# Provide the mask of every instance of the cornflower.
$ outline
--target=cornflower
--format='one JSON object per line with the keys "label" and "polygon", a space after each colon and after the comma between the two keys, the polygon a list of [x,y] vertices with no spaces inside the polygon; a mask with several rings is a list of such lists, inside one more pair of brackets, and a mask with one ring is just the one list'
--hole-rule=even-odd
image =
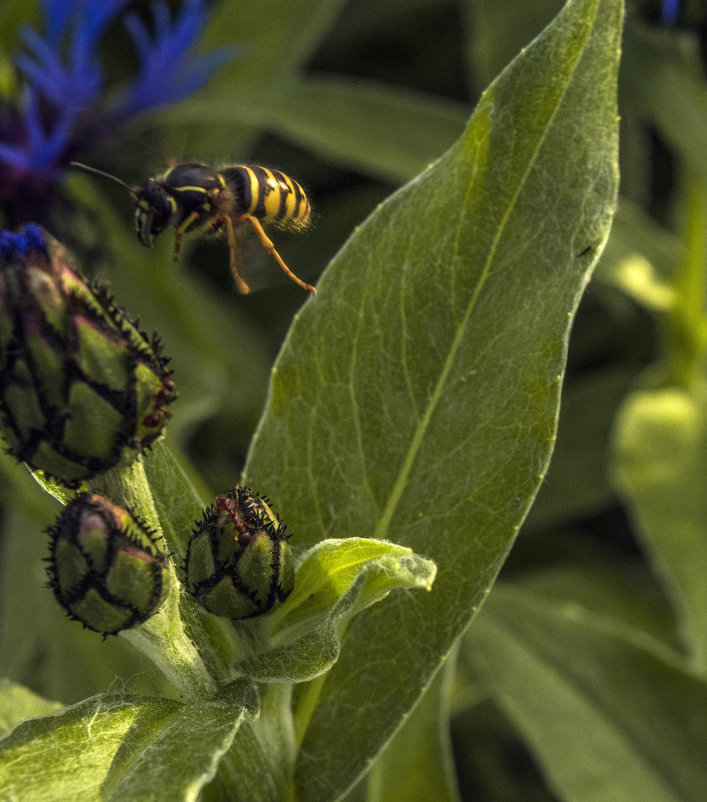
{"label": "cornflower", "polygon": [[680,0],[662,0],[661,23],[665,25],[670,25],[676,22],[680,9]]}
{"label": "cornflower", "polygon": [[676,21],[680,8],[680,0],[663,0],[662,9],[662,15],[661,19],[664,24],[671,24]]}
{"label": "cornflower", "polygon": [[[29,219],[46,223],[54,201],[54,185],[62,179],[70,161],[100,146],[131,118],[181,100],[202,88],[216,69],[235,55],[231,47],[196,56],[190,53],[208,18],[203,0],[186,0],[173,18],[164,2],[153,2],[150,7],[152,18],[151,30],[133,13],[126,13],[127,0],[46,0],[42,3],[44,35],[28,26],[21,32],[25,50],[14,59],[20,78],[15,98],[0,100],[0,207],[5,213],[5,224],[12,227]],[[110,25],[120,19],[134,43],[139,66],[137,74],[120,88],[108,86],[100,58],[99,45]]]}

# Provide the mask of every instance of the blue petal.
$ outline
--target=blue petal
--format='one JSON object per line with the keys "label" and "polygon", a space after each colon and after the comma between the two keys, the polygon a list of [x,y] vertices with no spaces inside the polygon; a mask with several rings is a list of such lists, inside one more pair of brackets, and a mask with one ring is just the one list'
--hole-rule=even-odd
{"label": "blue petal", "polygon": [[37,223],[30,222],[25,225],[25,238],[30,250],[46,250],[47,247],[42,228]]}
{"label": "blue petal", "polygon": [[0,143],[0,159],[7,164],[9,164],[17,168],[28,169],[29,163],[28,154],[24,151],[18,148]]}
{"label": "blue petal", "polygon": [[680,9],[680,0],[664,0],[663,5],[661,21],[666,24],[671,24],[675,22],[678,16]]}
{"label": "blue petal", "polygon": [[118,117],[124,118],[183,99],[204,86],[215,69],[233,58],[237,49],[230,47],[196,57],[189,57],[188,52],[201,32],[206,18],[206,12],[202,0],[186,0],[180,14],[172,22],[167,5],[161,2],[153,4],[153,25],[155,33],[151,38],[144,24],[133,14],[126,16],[124,24],[133,39],[141,64],[140,73],[136,81],[120,93],[115,101],[115,112]]}
{"label": "blue petal", "polygon": [[96,48],[99,40],[106,28],[128,2],[128,0],[103,0],[99,3],[83,1],[83,15],[77,19],[74,38],[71,48],[72,63],[75,70],[97,65],[97,57]]}
{"label": "blue petal", "polygon": [[47,249],[47,245],[42,228],[38,224],[31,222],[26,224],[23,231],[16,233],[4,230],[0,230],[0,254],[6,261],[18,256],[21,257],[29,252],[37,250],[46,253]]}
{"label": "blue petal", "polygon": [[663,0],[661,16],[661,22],[664,24],[671,24],[676,21],[680,11],[680,0]]}
{"label": "blue petal", "polygon": [[50,129],[46,131],[40,115],[38,94],[30,88],[25,91],[24,106],[25,139],[21,144],[13,145],[0,143],[0,159],[22,170],[31,172],[57,174],[56,164],[69,146],[76,119],[76,110],[68,106],[59,109]]}
{"label": "blue petal", "polygon": [[80,12],[76,7],[81,5],[81,0],[43,0],[45,27],[48,39],[56,46],[63,37],[67,27],[68,21],[76,17]]}

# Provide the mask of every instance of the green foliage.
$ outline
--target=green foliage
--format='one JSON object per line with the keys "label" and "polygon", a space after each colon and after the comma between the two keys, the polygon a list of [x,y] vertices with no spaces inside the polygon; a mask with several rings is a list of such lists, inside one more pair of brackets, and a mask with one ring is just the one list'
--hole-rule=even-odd
{"label": "green foliage", "polygon": [[[449,1],[411,0],[220,2],[199,47],[241,42],[242,51],[198,95],[141,121],[106,154],[106,164],[131,183],[162,172],[165,158],[270,164],[292,175],[313,196],[318,225],[299,237],[272,236],[285,261],[319,292],[308,299],[261,253],[246,280],[272,288],[243,298],[231,290],[224,244],[185,236],[182,263],[173,266],[167,232],[151,252],[135,241],[128,197],[81,174],[66,184],[77,209],[54,234],[72,246],[79,265],[109,283],[117,302],[160,333],[179,393],[166,435],[143,460],[90,480],[89,489],[136,513],[163,538],[174,581],[164,606],[144,624],[106,641],[63,618],[44,582],[45,539],[40,534],[75,492],[2,460],[3,531],[0,596],[0,705],[0,789],[19,798],[266,800],[552,799],[702,799],[707,738],[704,496],[706,195],[703,127],[707,95],[695,32],[652,27],[633,3],[624,24],[622,0]],[[261,617],[233,622],[204,611],[183,588],[187,545],[204,506],[243,481],[269,498],[286,525],[297,568],[290,597]],[[619,112],[622,142],[622,199],[609,237],[617,199]],[[0,14],[13,27],[27,4],[12,0]],[[7,26],[0,26],[9,49],[18,46]],[[602,250],[597,275],[577,308]]]}
{"label": "green foliage", "polygon": [[[452,762],[450,736],[447,725],[449,712],[450,687],[455,669],[455,660],[449,659],[435,677],[413,714],[406,719],[394,738],[381,755],[365,779],[365,797],[368,802],[402,802],[415,798],[434,799],[440,802],[454,802],[459,795]],[[420,749],[422,743],[426,748]]]}
{"label": "green foliage", "polygon": [[331,668],[340,655],[342,633],[353,617],[363,610],[387,596],[392,590],[418,587],[430,590],[436,574],[435,563],[418,556],[409,549],[383,541],[351,537],[343,540],[325,539],[305,553],[297,573],[295,590],[285,606],[278,608],[266,619],[258,620],[254,626],[266,629],[269,648],[238,663],[237,668],[243,675],[264,682],[300,682],[313,679]]}
{"label": "green foliage", "polygon": [[569,600],[560,606],[556,600],[520,588],[500,587],[493,593],[477,625],[470,630],[465,646],[474,665],[547,768],[549,782],[561,799],[606,800],[608,788],[616,799],[699,799],[707,781],[702,749],[707,738],[707,686],[663,647],[635,631],[621,630],[608,618],[591,613]]}
{"label": "green foliage", "polygon": [[[77,795],[83,799],[195,798],[197,791],[213,778],[220,756],[228,749],[241,722],[252,715],[257,703],[252,691],[233,688],[232,699],[219,703],[209,702],[193,705],[162,699],[101,696],[86,700],[49,717],[24,721],[3,740],[2,763],[2,793],[21,798],[65,799]],[[74,759],[79,748],[81,761]]]}
{"label": "green foliage", "polygon": [[3,700],[2,713],[2,719],[0,723],[0,730],[4,733],[17,723],[22,721],[26,718],[35,717],[48,714],[61,709],[61,703],[48,701],[24,687],[3,679],[0,683],[0,691]]}

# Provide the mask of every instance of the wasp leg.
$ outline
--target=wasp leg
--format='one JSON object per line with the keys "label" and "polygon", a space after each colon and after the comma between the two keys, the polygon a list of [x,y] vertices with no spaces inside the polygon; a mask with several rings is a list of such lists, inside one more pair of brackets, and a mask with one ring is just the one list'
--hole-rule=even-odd
{"label": "wasp leg", "polygon": [[229,248],[229,263],[232,274],[240,292],[247,294],[251,291],[249,287],[240,275],[237,268],[236,257],[237,249],[233,221],[229,216],[225,215],[223,219],[226,229]]}
{"label": "wasp leg", "polygon": [[250,214],[242,214],[236,221],[236,225],[240,225],[246,221],[250,223],[264,248],[270,254],[274,257],[283,271],[297,284],[304,289],[314,294],[317,292],[315,288],[301,280],[289,269],[275,248],[273,243],[266,235],[258,219]]}
{"label": "wasp leg", "polygon": [[175,243],[173,255],[173,261],[177,263],[181,248],[181,240],[183,235],[192,225],[198,219],[199,215],[197,212],[192,212],[181,224],[180,226],[175,229]]}

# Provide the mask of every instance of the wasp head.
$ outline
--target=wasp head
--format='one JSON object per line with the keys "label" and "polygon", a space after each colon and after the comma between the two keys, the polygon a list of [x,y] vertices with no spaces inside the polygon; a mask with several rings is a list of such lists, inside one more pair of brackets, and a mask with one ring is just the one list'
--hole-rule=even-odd
{"label": "wasp head", "polygon": [[134,191],[136,201],[135,212],[136,231],[141,242],[148,247],[153,247],[153,238],[160,234],[167,226],[177,210],[177,205],[174,199],[156,179],[149,179]]}

